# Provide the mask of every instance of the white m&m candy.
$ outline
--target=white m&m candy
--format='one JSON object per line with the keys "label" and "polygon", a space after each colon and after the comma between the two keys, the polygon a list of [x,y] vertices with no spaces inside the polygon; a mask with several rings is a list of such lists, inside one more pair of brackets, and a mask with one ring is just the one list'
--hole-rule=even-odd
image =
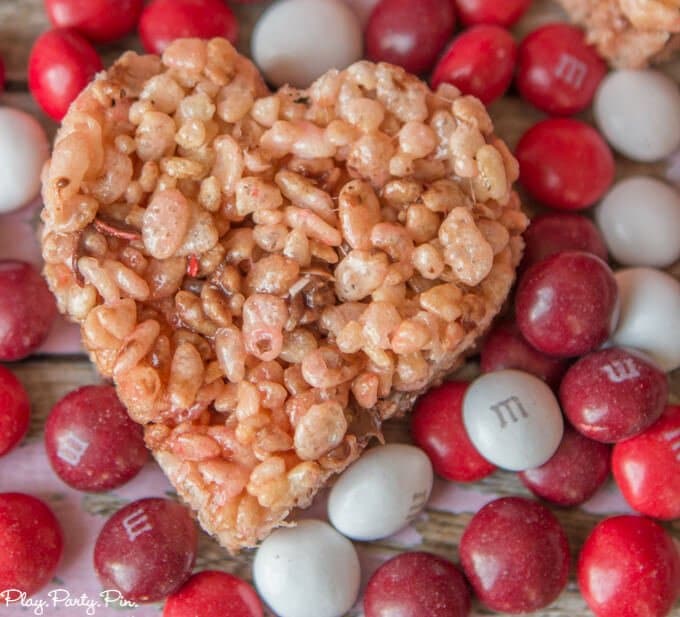
{"label": "white m&m candy", "polygon": [[354,605],[358,594],[360,583],[360,566],[357,554],[352,543],[327,524],[318,520],[302,520],[295,527],[278,529],[263,541],[256,554],[253,564],[253,573],[255,585],[261,597],[279,617],[341,617]]}
{"label": "white m&m candy", "polygon": [[664,371],[668,372],[680,367],[680,283],[668,274],[651,268],[631,268],[618,271],[615,276],[619,290],[620,306],[620,314],[618,324],[610,339],[610,344],[635,348],[649,354]]}
{"label": "white m&m candy", "polygon": [[466,393],[463,403],[463,417],[464,425],[470,439],[481,455],[499,467],[514,471],[520,471],[540,466],[549,460],[558,448],[563,434],[563,417],[557,400],[551,389],[541,380],[530,374],[515,370],[502,370],[483,375],[472,382]]}
{"label": "white m&m candy", "polygon": [[384,538],[395,533],[405,526],[423,509],[431,493],[433,481],[433,470],[429,459],[423,451],[416,447],[403,444],[391,444],[374,448],[366,453],[346,471],[340,477],[330,492],[328,510],[330,521],[341,533],[353,539],[366,541]]}
{"label": "white m&m candy", "polygon": [[301,88],[309,86],[315,79],[331,69],[344,69],[362,56],[362,33],[359,21],[353,10],[340,0],[282,0],[271,5],[257,23],[252,38],[252,54],[255,61],[269,82],[277,86],[288,84]]}
{"label": "white m&m candy", "polygon": [[610,252],[615,260],[625,265],[665,267],[675,262],[680,256],[680,193],[666,183],[650,177],[637,176],[626,179],[616,184],[603,200],[596,210],[596,220]]}
{"label": "white m&m candy", "polygon": [[4,107],[0,107],[0,213],[10,212],[25,205],[37,196],[40,188],[40,175],[43,166],[48,157],[48,144],[46,135],[39,123],[31,116],[19,110]]}
{"label": "white m&m candy", "polygon": [[602,82],[595,97],[594,108],[596,121],[601,131],[612,146],[623,155],[637,161],[651,162],[662,159],[670,155],[680,144],[680,96],[677,85],[669,78],[656,70],[620,70],[610,73]]}

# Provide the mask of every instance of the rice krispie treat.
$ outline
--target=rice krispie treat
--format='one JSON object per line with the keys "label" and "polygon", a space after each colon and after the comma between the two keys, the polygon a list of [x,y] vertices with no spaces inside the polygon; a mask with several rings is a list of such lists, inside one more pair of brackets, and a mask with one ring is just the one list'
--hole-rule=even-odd
{"label": "rice krispie treat", "polygon": [[665,59],[680,47],[680,0],[559,0],[574,21],[586,28],[588,42],[595,45],[601,55],[607,59],[613,66],[621,68],[641,68],[649,63]]}
{"label": "rice krispie treat", "polygon": [[306,91],[285,87],[271,95],[253,65],[222,39],[203,41],[187,39],[174,42],[160,58],[128,53],[81,94],[65,118],[43,177],[45,274],[63,312],[81,324],[84,343],[102,375],[112,379],[132,418],[146,427],[146,442],[182,497],[196,509],[202,525],[232,551],[254,544],[283,522],[294,507],[307,507],[320,486],[357,458],[384,419],[407,410],[418,395],[456,365],[498,312],[513,282],[527,220],[512,189],[519,167],[504,143],[494,136],[492,123],[481,102],[445,85],[433,94],[424,83],[395,66],[365,62],[323,75]]}

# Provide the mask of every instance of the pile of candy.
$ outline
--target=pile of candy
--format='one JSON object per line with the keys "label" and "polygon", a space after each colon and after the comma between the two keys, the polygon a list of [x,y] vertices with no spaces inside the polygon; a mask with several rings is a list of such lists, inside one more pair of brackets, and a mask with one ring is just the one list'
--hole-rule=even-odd
{"label": "pile of candy", "polygon": [[[334,483],[328,498],[328,522],[308,519],[274,532],[258,547],[253,566],[255,587],[225,572],[207,571],[192,575],[197,549],[197,528],[188,509],[169,499],[143,499],[129,504],[109,518],[94,546],[94,565],[103,587],[120,589],[133,602],[165,601],[163,617],[263,617],[263,600],[279,617],[340,617],[353,607],[360,592],[360,567],[353,541],[383,540],[414,520],[428,504],[435,474],[454,482],[475,482],[500,469],[518,472],[521,480],[542,502],[573,508],[591,498],[611,474],[627,502],[643,516],[615,516],[598,522],[579,551],[577,574],[580,591],[596,617],[664,617],[680,596],[680,552],[672,537],[657,521],[680,519],[680,406],[668,404],[668,373],[680,368],[680,282],[662,270],[680,260],[680,196],[674,187],[654,177],[633,176],[614,184],[616,165],[611,149],[636,162],[667,159],[680,145],[680,95],[674,82],[655,69],[609,72],[580,29],[563,23],[540,26],[517,44],[508,30],[529,8],[529,1],[441,0],[279,0],[264,12],[252,36],[252,55],[270,84],[305,86],[334,65],[341,68],[363,57],[398,64],[418,74],[431,73],[433,88],[445,82],[490,104],[513,85],[524,101],[551,116],[528,129],[515,148],[522,186],[534,201],[554,211],[535,216],[524,236],[526,246],[511,309],[483,340],[480,350],[481,375],[470,383],[452,380],[426,393],[417,401],[410,426],[414,445],[390,444],[371,448]],[[383,564],[372,576],[363,595],[364,617],[465,617],[472,607],[469,587],[487,608],[512,614],[535,611],[551,604],[567,586],[571,550],[559,520],[541,501],[508,496],[489,503],[472,517],[459,544],[460,567],[428,552],[404,553]],[[37,39],[28,68],[32,94],[47,114],[58,120],[102,65],[93,44],[110,43],[137,27],[146,50],[159,54],[178,36],[238,38],[237,19],[223,0],[95,0],[86,4],[72,0],[46,0],[53,29]],[[45,426],[45,448],[53,469],[66,484],[81,491],[105,491],[129,482],[149,460],[141,427],[132,421],[111,385],[81,387],[56,403]],[[29,494],[0,493],[0,590],[17,588],[34,595],[53,577],[65,548],[59,523],[47,505]],[[55,300],[35,268],[21,261],[0,261],[0,361],[11,362],[27,357],[43,343],[56,315]],[[16,210],[35,197],[48,146],[38,122],[20,111],[0,109],[0,213]],[[0,366],[0,457],[17,447],[29,428],[30,406],[26,390],[9,370]],[[596,128],[571,116],[593,106]],[[458,20],[466,27],[450,44]],[[594,223],[580,212],[594,206]],[[0,59],[0,92],[5,77]],[[624,267],[614,272],[607,261]]]}

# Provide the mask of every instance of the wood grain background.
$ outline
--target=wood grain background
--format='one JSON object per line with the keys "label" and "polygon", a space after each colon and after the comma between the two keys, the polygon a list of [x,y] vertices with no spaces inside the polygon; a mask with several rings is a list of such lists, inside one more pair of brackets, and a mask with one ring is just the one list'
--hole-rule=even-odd
{"label": "wood grain background", "polygon": [[[5,61],[8,83],[7,91],[0,98],[0,104],[20,108],[34,114],[52,136],[57,126],[40,112],[27,91],[27,62],[33,40],[49,26],[43,8],[43,0],[0,0],[0,55]],[[99,382],[99,378],[86,358],[73,357],[35,357],[11,366],[29,390],[34,410],[30,438],[40,438],[45,418],[52,405],[67,392],[81,385]],[[473,513],[455,515],[428,508],[426,519],[416,525],[423,539],[422,548],[456,560],[459,539]],[[542,116],[511,95],[493,105],[492,110],[498,133],[514,146],[520,135]],[[249,579],[251,555],[246,553],[236,558],[229,558],[208,536],[202,536],[198,566],[226,569]],[[574,558],[588,533],[600,518],[580,509],[565,510],[553,508],[568,534]],[[552,606],[536,613],[533,617],[584,617],[591,615],[579,594],[572,571],[568,587]],[[564,18],[560,9],[550,0],[535,0],[533,8],[516,28],[518,38],[540,24]],[[498,472],[474,486],[480,491],[503,495],[530,495],[513,473]],[[253,5],[235,7],[241,26],[240,50],[247,54],[250,33],[257,17],[270,2],[263,2]],[[648,165],[617,159],[617,176],[623,177],[636,173],[645,173],[663,177],[667,174],[666,163]],[[125,49],[140,49],[138,38],[131,36],[115,45],[99,48],[107,66]],[[404,441],[408,439],[407,420],[393,420],[384,428],[389,441]],[[389,543],[380,542],[362,546],[363,550],[379,554],[400,552],[400,547]],[[673,399],[680,402],[680,370],[671,375]],[[662,68],[680,82],[680,60]],[[665,525],[680,542],[680,520]],[[467,376],[475,375],[476,365],[470,364],[465,370]],[[680,263],[669,269],[676,276],[680,276]],[[475,606],[477,614],[492,614],[481,607]],[[673,617],[680,617],[680,604],[672,612]],[[527,201],[528,209],[534,211],[534,206]]]}

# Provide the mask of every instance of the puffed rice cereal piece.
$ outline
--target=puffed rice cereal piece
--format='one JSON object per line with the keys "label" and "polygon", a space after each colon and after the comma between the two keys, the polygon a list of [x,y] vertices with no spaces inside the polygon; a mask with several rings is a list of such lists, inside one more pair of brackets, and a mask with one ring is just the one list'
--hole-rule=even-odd
{"label": "puffed rice cereal piece", "polygon": [[573,21],[584,27],[587,32],[587,41],[596,46],[600,54],[614,66],[620,68],[642,68],[651,63],[665,60],[680,47],[680,0],[559,0]]}

